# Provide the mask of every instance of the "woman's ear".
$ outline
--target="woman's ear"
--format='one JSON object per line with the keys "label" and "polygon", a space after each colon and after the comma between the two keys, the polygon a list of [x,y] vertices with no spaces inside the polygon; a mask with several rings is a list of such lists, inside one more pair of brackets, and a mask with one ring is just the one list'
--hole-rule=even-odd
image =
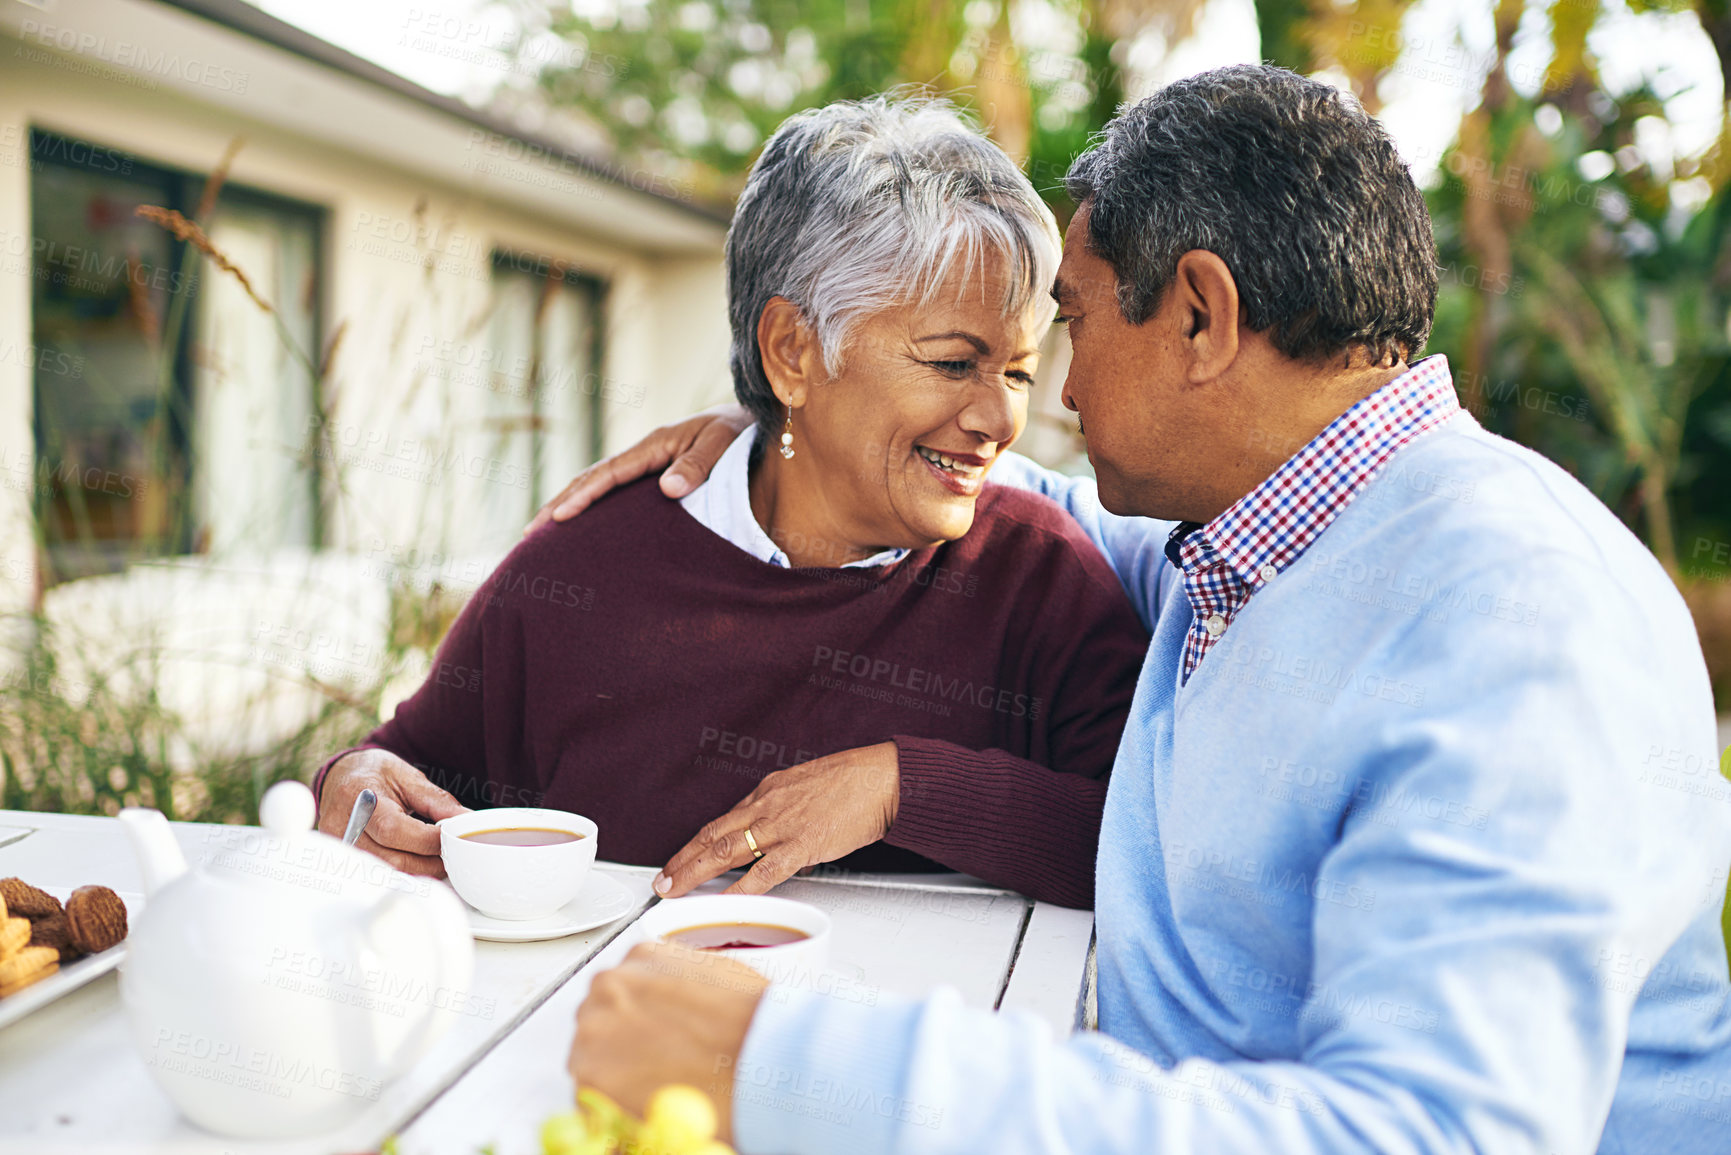
{"label": "woman's ear", "polygon": [[766,378],[782,404],[796,408],[803,407],[808,389],[824,377],[824,368],[820,342],[797,305],[784,297],[774,296],[767,302],[759,318],[757,336],[761,360]]}
{"label": "woman's ear", "polygon": [[1188,355],[1188,379],[1196,384],[1219,377],[1230,368],[1238,353],[1240,321],[1239,297],[1235,280],[1225,262],[1215,253],[1205,250],[1192,250],[1179,257],[1171,290],[1181,314],[1180,334]]}

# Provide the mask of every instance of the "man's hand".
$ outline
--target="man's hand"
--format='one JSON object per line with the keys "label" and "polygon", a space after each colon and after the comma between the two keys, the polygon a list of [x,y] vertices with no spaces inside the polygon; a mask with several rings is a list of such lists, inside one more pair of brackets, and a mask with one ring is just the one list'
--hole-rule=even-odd
{"label": "man's hand", "polygon": [[430,822],[468,811],[452,795],[431,783],[420,770],[396,755],[382,749],[372,748],[348,754],[331,767],[323,783],[317,824],[319,831],[342,838],[356,798],[364,787],[374,789],[378,799],[376,809],[356,844],[404,873],[442,878],[446,875],[440,854],[440,830]]}
{"label": "man's hand", "polygon": [[[805,868],[836,859],[883,838],[895,820],[900,794],[899,760],[895,743],[886,742],[833,754],[766,775],[753,792],[724,815],[706,825],[656,876],[653,889],[664,898],[677,897],[729,870],[748,865],[750,870],[726,892],[760,895]],[[763,858],[756,859],[743,833],[749,827]]]}
{"label": "man's hand", "polygon": [[737,1060],[768,979],[745,965],[721,955],[665,943],[635,946],[619,966],[596,975],[578,1011],[569,1067],[576,1086],[597,1088],[640,1119],[653,1092],[672,1084],[688,1084],[709,1095],[718,1114],[718,1139],[731,1144],[731,1100]]}
{"label": "man's hand", "polygon": [[657,428],[634,446],[584,469],[560,494],[545,504],[525,529],[526,534],[551,521],[569,520],[609,491],[667,465],[659,481],[663,493],[670,498],[682,498],[703,482],[736,436],[754,423],[745,409],[732,403],[718,406],[676,424]]}

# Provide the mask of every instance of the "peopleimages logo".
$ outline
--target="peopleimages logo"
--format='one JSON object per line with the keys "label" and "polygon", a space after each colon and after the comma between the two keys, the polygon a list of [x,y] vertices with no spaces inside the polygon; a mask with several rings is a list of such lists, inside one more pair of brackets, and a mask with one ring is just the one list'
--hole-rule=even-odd
{"label": "peopleimages logo", "polygon": [[866,696],[858,682],[848,687],[830,675],[845,676],[881,684],[886,695],[898,690],[910,695],[922,695],[933,701],[950,701],[996,711],[1010,716],[1039,718],[1043,705],[1042,699],[991,685],[851,652],[819,645],[814,652],[813,671],[807,681],[828,688],[842,688]]}
{"label": "peopleimages logo", "polygon": [[184,287],[198,283],[196,271],[183,276],[180,271],[154,265],[130,252],[105,252],[87,246],[71,245],[51,238],[35,237],[31,246],[33,259],[39,268],[33,275],[57,284],[102,287],[119,279],[140,289],[152,289],[177,295]]}
{"label": "peopleimages logo", "polygon": [[1375,907],[1377,891],[1305,871],[1216,849],[1170,842],[1164,849],[1167,872],[1188,871],[1186,886],[1220,892],[1220,888],[1207,886],[1202,880],[1204,876],[1214,876],[1226,881],[1244,884],[1271,900],[1266,902],[1248,892],[1226,891],[1235,897],[1248,898],[1266,905],[1281,905],[1284,898],[1290,896],[1307,896],[1315,900],[1331,902],[1351,909],[1370,910]]}
{"label": "peopleimages logo", "polygon": [[[39,161],[59,161],[89,170],[130,176],[133,166],[133,157],[112,149],[65,137],[44,135],[32,138],[30,150],[31,159]],[[0,144],[15,145],[19,134],[16,126],[9,126],[6,130],[0,132]]]}
{"label": "peopleimages logo", "polygon": [[177,78],[190,84],[244,96],[251,76],[225,66],[209,63],[166,48],[156,49],[124,40],[112,39],[106,35],[63,26],[56,26],[31,19],[20,22],[18,36],[25,45],[53,49],[156,78]]}
{"label": "peopleimages logo", "polygon": [[1410,614],[1424,610],[1428,620],[1446,621],[1448,611],[1459,609],[1501,621],[1527,626],[1536,625],[1541,607],[1496,591],[1399,568],[1370,563],[1349,554],[1317,553],[1313,560],[1314,572],[1306,587],[1327,595],[1342,596],[1355,601],[1366,601],[1369,593],[1407,600],[1389,602],[1384,608],[1401,609]]}
{"label": "peopleimages logo", "polygon": [[393,430],[372,428],[314,416],[307,417],[304,434],[314,457],[346,467],[359,468],[428,485],[456,476],[522,489],[528,489],[530,474],[522,465],[494,457],[462,452],[456,446],[427,437],[413,438]]}
{"label": "peopleimages logo", "polygon": [[168,1073],[185,1075],[265,1093],[277,1098],[291,1098],[298,1088],[328,1092],[377,1101],[383,1088],[381,1080],[312,1063],[301,1056],[241,1045],[229,1040],[218,1040],[192,1032],[159,1028],[149,1052],[144,1056],[146,1066]]}

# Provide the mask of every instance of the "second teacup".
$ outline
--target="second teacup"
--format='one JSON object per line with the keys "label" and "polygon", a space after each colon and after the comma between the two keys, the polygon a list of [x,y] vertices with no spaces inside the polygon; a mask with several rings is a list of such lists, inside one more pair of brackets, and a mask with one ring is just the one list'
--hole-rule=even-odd
{"label": "second teacup", "polygon": [[815,906],[789,899],[770,896],[711,894],[664,900],[643,914],[635,926],[644,941],[665,941],[722,954],[751,966],[775,982],[798,982],[801,976],[822,970],[828,962],[831,923],[828,914]]}

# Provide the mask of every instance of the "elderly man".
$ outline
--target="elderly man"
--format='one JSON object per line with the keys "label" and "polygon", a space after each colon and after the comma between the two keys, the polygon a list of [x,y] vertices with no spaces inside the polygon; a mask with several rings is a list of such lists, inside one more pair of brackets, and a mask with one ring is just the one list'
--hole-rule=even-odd
{"label": "elderly man", "polygon": [[[1384,131],[1331,88],[1270,67],[1230,67],[1174,84],[1121,114],[1067,178],[1076,213],[1055,289],[1075,352],[1063,398],[1082,420],[1099,491],[1010,461],[997,478],[1062,500],[1111,559],[1154,634],[1110,784],[1096,870],[1100,1032],[1055,1042],[1032,1020],[963,1008],[952,992],[867,1008],[804,990],[774,991],[672,948],[643,948],[596,981],[578,1019],[573,1074],[637,1109],[656,1086],[683,1081],[711,1089],[742,1152],[1201,1152],[1206,1153],[1723,1152],[1731,1141],[1731,987],[1718,921],[1731,849],[1731,788],[1715,774],[1713,707],[1700,649],[1682,600],[1650,553],[1578,483],[1542,457],[1485,432],[1458,404],[1442,357],[1414,360],[1428,336],[1436,294],[1435,249],[1423,201]],[[582,494],[693,442],[690,424],[597,471]],[[687,458],[663,487],[677,492],[706,464]]]}

